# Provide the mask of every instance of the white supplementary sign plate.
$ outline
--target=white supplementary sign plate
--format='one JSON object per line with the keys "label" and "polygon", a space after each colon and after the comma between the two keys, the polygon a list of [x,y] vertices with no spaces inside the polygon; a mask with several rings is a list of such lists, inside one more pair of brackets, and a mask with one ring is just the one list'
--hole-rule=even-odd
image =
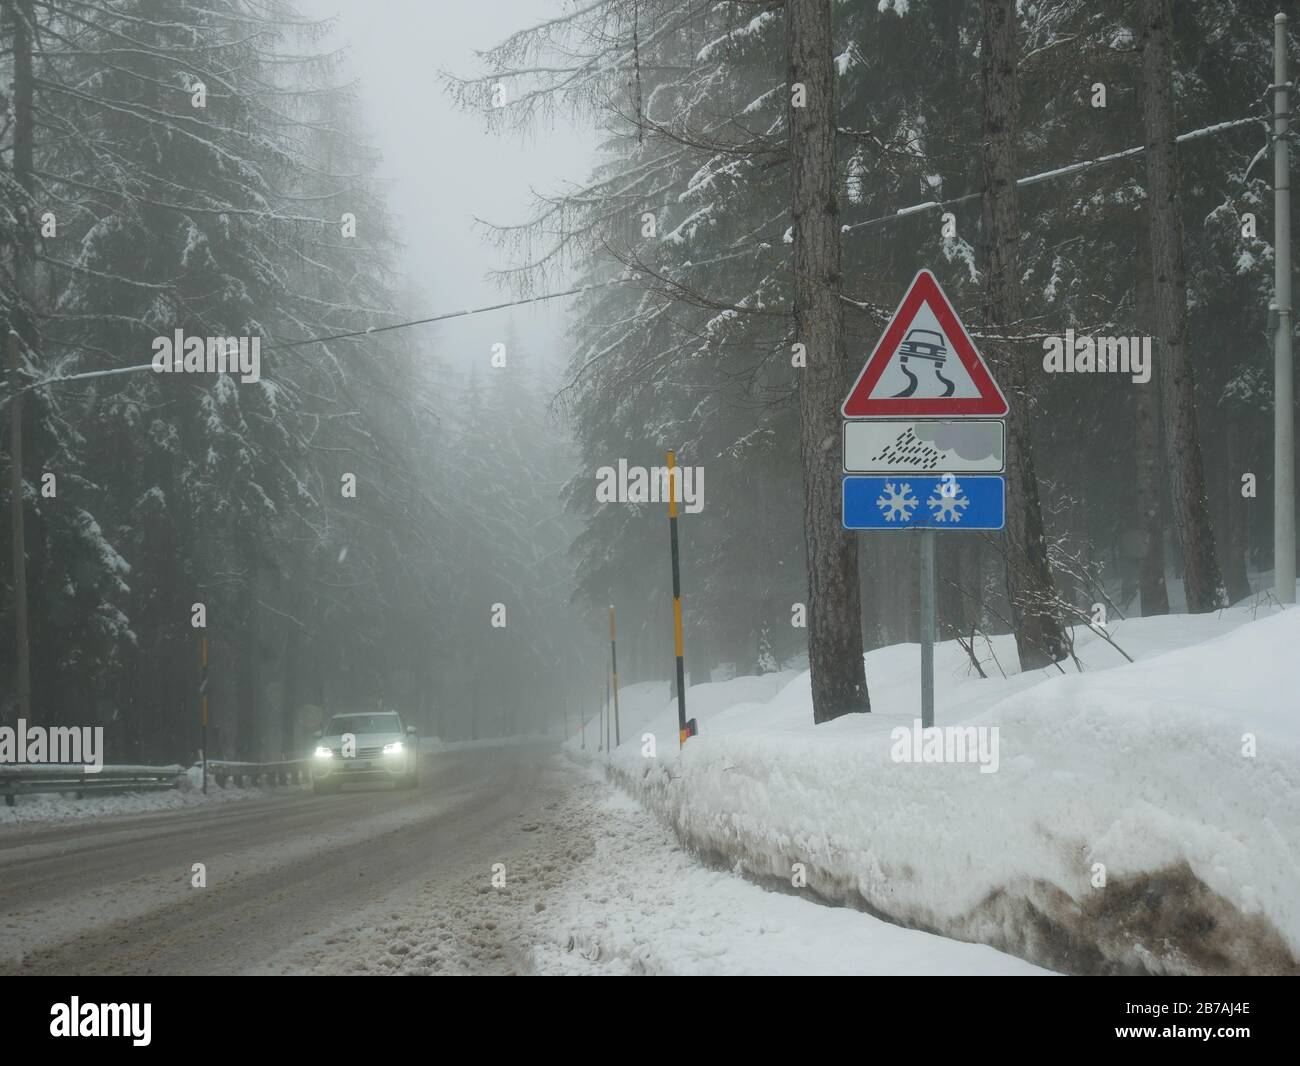
{"label": "white supplementary sign plate", "polygon": [[973,420],[930,420],[859,421],[843,423],[843,469],[849,473],[998,473],[1005,469],[1005,425],[1000,419]]}

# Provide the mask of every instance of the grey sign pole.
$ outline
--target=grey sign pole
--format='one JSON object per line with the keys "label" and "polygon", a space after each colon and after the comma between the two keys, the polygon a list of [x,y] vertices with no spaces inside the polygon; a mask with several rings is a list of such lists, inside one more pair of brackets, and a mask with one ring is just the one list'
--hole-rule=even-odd
{"label": "grey sign pole", "polygon": [[1287,63],[1287,17],[1281,13],[1275,15],[1274,74],[1275,297],[1277,312],[1277,330],[1275,338],[1274,477],[1274,544],[1275,596],[1284,604],[1294,603],[1296,598],[1294,424],[1293,415],[1292,314],[1289,178]]}
{"label": "grey sign pole", "polygon": [[934,726],[934,669],[935,615],[935,570],[936,534],[933,528],[926,528],[920,531],[920,593],[921,685],[921,722],[923,729]]}

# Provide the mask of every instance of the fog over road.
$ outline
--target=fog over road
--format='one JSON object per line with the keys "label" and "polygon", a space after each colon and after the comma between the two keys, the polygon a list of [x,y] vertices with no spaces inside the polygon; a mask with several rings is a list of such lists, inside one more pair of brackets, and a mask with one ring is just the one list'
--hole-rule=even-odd
{"label": "fog over road", "polygon": [[[389,949],[407,972],[412,951],[425,951],[417,972],[504,973],[518,970],[522,958],[509,944],[511,906],[530,913],[545,884],[514,890],[504,909],[492,898],[494,919],[483,921],[484,895],[503,896],[490,888],[493,863],[504,863],[513,875],[524,867],[520,853],[538,843],[538,817],[564,792],[567,778],[544,745],[446,751],[426,758],[418,790],[354,786],[334,796],[280,795],[180,812],[118,817],[56,827],[0,828],[0,974],[215,974],[392,969],[398,964],[374,955]],[[419,945],[407,945],[382,926],[415,900],[420,918],[445,920],[446,931],[423,929]],[[206,864],[207,888],[191,887],[194,863]]]}

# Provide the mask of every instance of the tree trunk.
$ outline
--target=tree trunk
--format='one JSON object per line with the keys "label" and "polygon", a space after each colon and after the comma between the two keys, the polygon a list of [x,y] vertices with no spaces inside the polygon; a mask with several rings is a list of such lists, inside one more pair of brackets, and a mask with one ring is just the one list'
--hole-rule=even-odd
{"label": "tree trunk", "polygon": [[[18,297],[11,300],[7,329],[15,331],[29,352],[35,353],[36,341],[33,321],[35,244],[32,209],[34,129],[32,47],[32,0],[7,0],[4,13],[13,33],[13,112],[14,118],[12,164],[13,186],[8,206],[16,232],[12,253],[12,270]],[[40,456],[23,456],[24,433],[31,440],[30,427],[34,420],[29,414],[25,421],[21,396],[13,398],[9,412],[9,457],[11,461],[10,516],[12,535],[15,695],[15,716],[34,723],[44,716],[38,708],[43,706],[44,671],[37,670],[38,683],[35,700],[32,693],[31,640],[32,627],[27,585],[28,557],[40,554],[39,535],[30,547],[25,535],[27,518],[24,500],[24,468],[39,468]],[[14,390],[25,384],[20,369],[23,363],[19,345],[7,338],[0,348],[9,373],[7,384]]]}
{"label": "tree trunk", "polygon": [[848,713],[870,711],[863,659],[856,539],[843,529],[841,507],[840,405],[850,384],[843,343],[843,310],[840,298],[840,240],[837,195],[835,82],[831,0],[786,0],[786,41],[790,87],[804,86],[805,106],[789,104],[792,192],[795,339],[806,346],[808,364],[799,370],[800,452],[805,494],[804,520],[808,578],[808,638],[814,720],[818,724]]}
{"label": "tree trunk", "polygon": [[257,713],[258,693],[257,671],[260,646],[258,631],[258,566],[251,551],[244,556],[250,560],[249,569],[244,579],[244,594],[245,628],[240,645],[238,738],[237,742],[240,758],[249,761],[257,761],[260,756]]}
{"label": "tree trunk", "polygon": [[1172,517],[1183,564],[1185,594],[1189,612],[1200,613],[1217,609],[1224,601],[1222,580],[1217,562],[1198,433],[1194,391],[1194,370],[1187,351],[1186,285],[1178,165],[1173,121],[1171,8],[1169,0],[1140,0],[1139,13],[1142,29],[1142,101],[1156,326],[1155,358],[1160,362],[1160,400],[1164,434],[1165,472],[1170,489]]}
{"label": "tree trunk", "polygon": [[283,758],[295,758],[298,752],[299,709],[304,702],[300,683],[300,676],[303,653],[304,635],[296,620],[307,616],[304,610],[306,580],[305,552],[294,550],[290,564],[288,606],[286,613],[290,616],[283,655],[283,684],[280,714],[280,744]]}
{"label": "tree trunk", "polygon": [[[1161,476],[1160,444],[1160,367],[1153,358],[1151,381],[1136,386],[1135,434],[1136,485],[1142,550],[1139,582],[1142,617],[1168,614],[1169,608],[1165,571],[1163,498],[1164,486]],[[1135,288],[1135,310],[1136,328],[1140,334],[1153,336],[1156,330],[1149,225],[1147,218],[1143,216],[1138,227]]]}
{"label": "tree trunk", "polygon": [[[1065,657],[1065,646],[1047,554],[1029,427],[1031,412],[1024,355],[1013,341],[985,341],[1011,407],[1007,422],[1007,495],[1006,536],[1008,596],[1021,670],[1038,668]],[[1019,316],[1017,245],[1019,239],[1016,201],[1015,144],[1018,108],[1016,71],[1015,0],[984,0],[982,62],[985,134],[982,148],[984,172],[983,224],[986,253],[985,321],[990,334],[1010,334]]]}
{"label": "tree trunk", "polygon": [[14,267],[14,277],[20,298],[15,303],[19,309],[12,324],[31,351],[37,346],[32,318],[35,288],[35,252],[36,230],[33,207],[34,113],[33,35],[34,19],[32,0],[7,0],[6,11],[13,33],[13,105],[14,123],[12,161],[14,181],[20,190],[21,201],[14,205],[16,235]]}

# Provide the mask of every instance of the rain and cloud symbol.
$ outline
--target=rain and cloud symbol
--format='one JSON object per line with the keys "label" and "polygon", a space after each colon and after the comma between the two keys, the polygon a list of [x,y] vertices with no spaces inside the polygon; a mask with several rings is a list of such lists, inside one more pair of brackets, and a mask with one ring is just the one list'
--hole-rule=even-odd
{"label": "rain and cloud symbol", "polygon": [[924,427],[909,423],[902,426],[897,438],[872,457],[872,463],[887,467],[902,466],[922,470],[935,470],[952,464],[955,458],[975,462],[992,456],[1000,462],[1001,458],[989,444],[992,439],[1000,447],[1001,435],[991,435],[976,424],[957,422],[936,422]]}

